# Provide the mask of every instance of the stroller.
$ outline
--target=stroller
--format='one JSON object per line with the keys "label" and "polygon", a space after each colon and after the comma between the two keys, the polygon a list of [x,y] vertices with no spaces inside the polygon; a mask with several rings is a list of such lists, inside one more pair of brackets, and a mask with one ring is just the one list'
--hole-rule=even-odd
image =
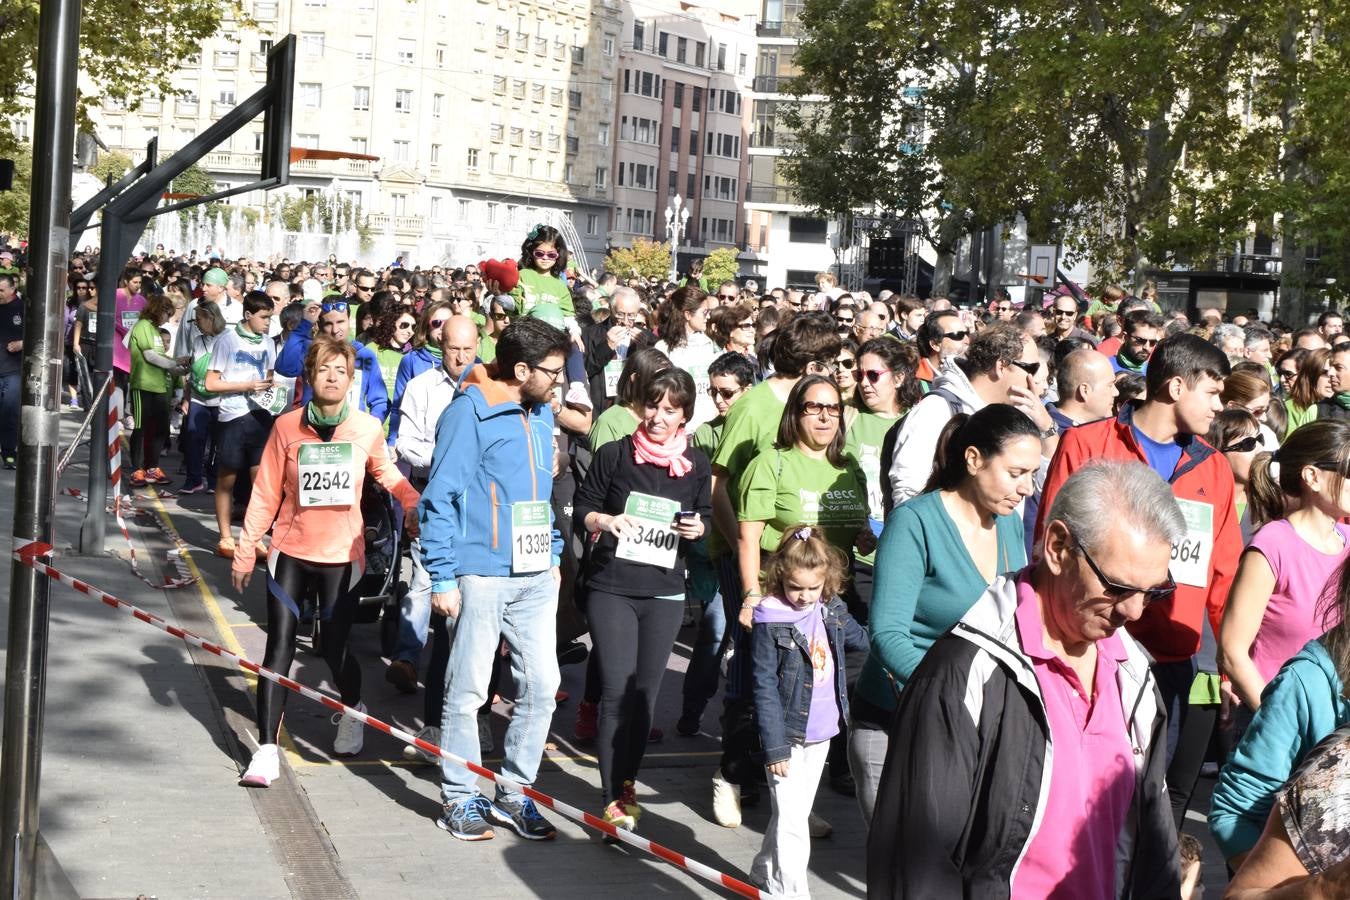
{"label": "stroller", "polygon": [[[361,513],[364,524],[365,570],[356,586],[359,607],[355,619],[355,624],[371,624],[379,621],[381,652],[385,657],[392,653],[397,642],[401,602],[408,589],[408,583],[399,578],[403,555],[407,548],[398,506],[392,497],[367,473],[362,491]],[[314,616],[310,639],[312,653],[322,653],[322,632],[319,617]]]}

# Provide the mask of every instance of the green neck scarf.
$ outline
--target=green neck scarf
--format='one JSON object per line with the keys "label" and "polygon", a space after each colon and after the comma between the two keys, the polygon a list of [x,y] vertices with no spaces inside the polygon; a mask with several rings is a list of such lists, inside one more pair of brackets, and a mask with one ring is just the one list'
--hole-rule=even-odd
{"label": "green neck scarf", "polygon": [[345,420],[349,413],[348,405],[345,401],[337,414],[333,416],[325,416],[321,414],[317,405],[312,400],[307,407],[307,417],[310,423],[316,427],[334,428]]}
{"label": "green neck scarf", "polygon": [[263,334],[255,334],[250,330],[241,322],[236,325],[236,332],[238,336],[252,344],[259,344],[267,336]]}
{"label": "green neck scarf", "polygon": [[1339,392],[1334,395],[1333,400],[1340,408],[1350,410],[1350,392]]}
{"label": "green neck scarf", "polygon": [[430,343],[427,343],[424,347],[433,357],[438,362],[442,360],[443,356],[443,349]]}
{"label": "green neck scarf", "polygon": [[1117,362],[1124,370],[1134,374],[1141,374],[1143,369],[1144,363],[1136,363],[1127,356],[1123,350],[1117,353],[1116,358]]}

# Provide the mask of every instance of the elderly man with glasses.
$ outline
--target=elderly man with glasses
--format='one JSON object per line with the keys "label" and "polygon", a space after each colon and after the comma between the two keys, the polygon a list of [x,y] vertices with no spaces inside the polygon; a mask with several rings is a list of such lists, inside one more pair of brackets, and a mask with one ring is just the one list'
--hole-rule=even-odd
{"label": "elderly man with glasses", "polygon": [[582,330],[582,349],[593,409],[593,415],[597,416],[611,405],[617,393],[618,379],[625,359],[630,352],[656,344],[656,336],[643,325],[645,313],[638,293],[630,287],[619,287],[614,290],[611,300],[610,315],[603,321]]}
{"label": "elderly man with glasses", "polygon": [[1171,549],[1187,533],[1187,523],[1164,479],[1139,462],[1090,463],[1063,483],[1046,517],[1043,552],[1034,566],[998,576],[957,625],[935,643],[901,693],[868,842],[868,898],[1001,896],[1098,898],[1180,896],[1181,877],[1177,836],[1164,785],[1167,713],[1146,653],[1126,630],[1151,605],[1166,606],[1176,586],[1170,571]]}

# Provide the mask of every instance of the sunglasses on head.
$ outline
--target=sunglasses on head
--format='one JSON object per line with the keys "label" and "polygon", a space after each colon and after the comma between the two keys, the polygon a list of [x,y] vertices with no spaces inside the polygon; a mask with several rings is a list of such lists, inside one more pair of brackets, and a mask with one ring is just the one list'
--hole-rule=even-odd
{"label": "sunglasses on head", "polygon": [[537,249],[533,251],[533,257],[536,259],[545,259],[554,260],[558,258],[559,254],[555,251],[545,251]]}
{"label": "sunglasses on head", "polygon": [[1079,540],[1075,536],[1074,540],[1076,547],[1103,586],[1103,594],[1115,604],[1135,594],[1142,594],[1145,605],[1158,601],[1168,599],[1175,593],[1176,583],[1169,570],[1166,582],[1162,585],[1150,588],[1142,588],[1115,582],[1107,578]]}
{"label": "sunglasses on head", "polygon": [[1264,446],[1264,436],[1259,431],[1222,448],[1222,452],[1249,452],[1253,450],[1258,446]]}
{"label": "sunglasses on head", "polygon": [[323,302],[321,306],[322,313],[336,312],[347,313],[349,309],[348,302],[339,300],[331,302]]}

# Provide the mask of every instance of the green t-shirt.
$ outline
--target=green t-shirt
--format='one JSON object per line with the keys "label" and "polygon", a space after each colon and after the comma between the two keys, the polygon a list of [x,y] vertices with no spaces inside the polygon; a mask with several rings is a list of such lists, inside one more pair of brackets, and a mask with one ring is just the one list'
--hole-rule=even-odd
{"label": "green t-shirt", "polygon": [[[889,417],[868,411],[854,411],[847,425],[844,452],[858,467],[866,479],[869,518],[884,522],[884,498],[887,486],[883,481],[881,457],[882,446],[887,434],[899,422],[900,416]],[[874,563],[875,553],[864,556],[859,555],[858,560],[870,565]]]}
{"label": "green t-shirt", "polygon": [[1290,398],[1286,398],[1284,402],[1286,413],[1287,424],[1282,440],[1287,440],[1289,435],[1302,425],[1317,419],[1318,415],[1318,408],[1316,402],[1307,407],[1300,407]]}
{"label": "green t-shirt", "polygon": [[574,316],[575,312],[569,288],[562,280],[551,274],[545,275],[534,269],[520,271],[518,285],[511,291],[511,296],[521,301],[518,313],[523,314],[527,313],[537,304],[547,302],[555,302],[566,317]]}
{"label": "green t-shirt", "polygon": [[721,440],[711,461],[714,468],[731,474],[733,480],[729,485],[729,495],[735,507],[738,495],[735,481],[747,468],[756,456],[772,448],[786,404],[773,390],[770,382],[766,381],[751,388],[728,410]]}
{"label": "green t-shirt", "polygon": [[632,434],[637,430],[638,418],[626,407],[616,404],[603,412],[594,422],[588,436],[588,440],[592,453],[598,452],[601,447],[608,443]]}
{"label": "green t-shirt", "polygon": [[404,356],[402,351],[387,347],[375,348],[375,352],[388,395],[392,400],[395,395],[395,385],[397,373]]}
{"label": "green t-shirt", "polygon": [[495,361],[496,357],[496,339],[488,335],[484,335],[480,337],[478,348],[478,357],[484,363],[491,363]]}
{"label": "green t-shirt", "polygon": [[694,447],[703,451],[710,461],[721,441],[725,425],[725,417],[719,416],[712,420],[704,423],[697,428],[690,439]]}
{"label": "green t-shirt", "polygon": [[820,525],[830,543],[851,555],[856,536],[867,520],[865,479],[855,463],[846,459],[844,468],[837,468],[826,459],[809,456],[796,448],[785,450],[771,449],[755,457],[740,479],[736,500],[739,521],[763,521],[765,525],[761,540],[761,549],[767,552],[775,551],[785,531],[797,524]]}
{"label": "green t-shirt", "polygon": [[161,340],[158,327],[148,319],[139,318],[129,334],[129,347],[131,355],[130,386],[135,389],[153,393],[169,393],[172,382],[170,374],[165,370],[146,362],[143,355],[145,350],[149,350],[167,355]]}

